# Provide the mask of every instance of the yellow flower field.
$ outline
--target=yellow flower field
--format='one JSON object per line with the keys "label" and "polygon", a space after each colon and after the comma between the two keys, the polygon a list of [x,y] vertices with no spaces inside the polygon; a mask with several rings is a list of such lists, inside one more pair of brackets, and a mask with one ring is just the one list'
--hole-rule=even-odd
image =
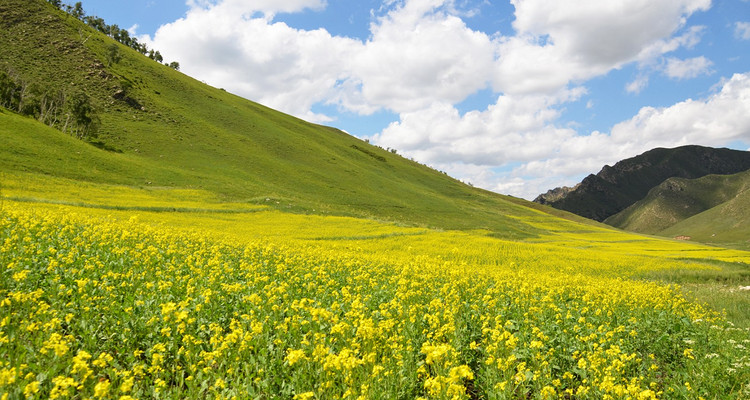
{"label": "yellow flower field", "polygon": [[[333,399],[650,399],[745,398],[750,395],[750,335],[704,307],[687,301],[675,287],[629,278],[654,269],[687,268],[683,257],[749,262],[747,253],[646,238],[633,242],[634,236],[576,224],[525,243],[495,239],[482,232],[443,232],[346,218],[283,214],[274,210],[239,213],[184,212],[172,213],[74,207],[4,201],[0,225],[0,398],[180,399],[184,398]],[[691,262],[690,268],[712,268],[709,263]]]}

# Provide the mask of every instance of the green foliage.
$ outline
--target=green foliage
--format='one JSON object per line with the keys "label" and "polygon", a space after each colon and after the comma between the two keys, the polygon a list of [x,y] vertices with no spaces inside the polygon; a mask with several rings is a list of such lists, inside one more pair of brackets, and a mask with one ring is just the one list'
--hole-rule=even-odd
{"label": "green foliage", "polygon": [[21,89],[17,82],[6,72],[0,70],[0,106],[10,109],[17,110],[21,100]]}
{"label": "green foliage", "polygon": [[80,139],[84,139],[94,136],[96,131],[96,126],[94,112],[90,99],[84,92],[76,92],[66,100],[66,115],[68,119],[66,122],[66,128],[69,120],[76,124],[73,130],[76,137]]}
{"label": "green foliage", "polygon": [[19,78],[13,79],[10,74],[0,71],[0,105],[22,115],[34,118],[47,125],[58,128],[64,132],[69,132],[79,139],[86,139],[95,137],[98,120],[88,95],[83,92],[66,93],[52,89],[43,89],[42,83],[34,82],[30,83]]}
{"label": "green foliage", "polygon": [[122,58],[122,54],[120,52],[119,47],[117,44],[113,43],[108,46],[107,47],[107,57],[108,65],[110,65],[111,66],[120,62]]}

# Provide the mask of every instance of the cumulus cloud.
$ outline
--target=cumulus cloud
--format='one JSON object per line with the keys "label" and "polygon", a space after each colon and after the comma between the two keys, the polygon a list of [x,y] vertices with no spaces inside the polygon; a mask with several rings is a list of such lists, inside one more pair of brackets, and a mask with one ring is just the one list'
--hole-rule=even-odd
{"label": "cumulus cloud", "polygon": [[352,79],[361,84],[362,100],[369,104],[399,112],[408,112],[427,107],[434,102],[459,102],[471,94],[487,86],[494,61],[494,44],[487,34],[469,29],[459,17],[447,13],[440,8],[444,1],[410,1],[390,12],[371,26],[372,36],[352,61]]}
{"label": "cumulus cloud", "polygon": [[563,141],[575,135],[574,130],[554,127],[553,122],[560,116],[556,105],[579,97],[584,91],[578,89],[570,91],[561,91],[556,97],[539,95],[500,95],[496,102],[483,111],[471,111],[461,116],[455,107],[447,103],[435,103],[426,109],[402,114],[400,120],[391,124],[379,134],[373,136],[372,140],[376,143],[401,149],[418,159],[435,165],[460,162],[489,166],[499,166],[514,162],[525,162],[550,156]]}
{"label": "cumulus cloud", "polygon": [[[472,29],[464,22],[476,9],[459,10],[454,0],[385,0],[380,10],[373,12],[368,39],[333,36],[328,31],[296,29],[276,20],[277,14],[325,8],[325,0],[256,1],[228,0],[192,0],[186,17],[161,27],[147,43],[170,59],[179,59],[183,72],[251,99],[314,122],[330,121],[333,116],[313,113],[315,104],[333,105],[350,112],[368,114],[385,109],[398,114],[398,119],[370,139],[376,144],[398,149],[401,153],[483,187],[528,198],[562,183],[574,183],[581,175],[657,145],[676,145],[705,136],[702,142],[728,140],[741,126],[747,123],[737,108],[748,116],[745,75],[736,76],[725,82],[721,91],[705,100],[691,100],[663,109],[643,109],[633,119],[614,126],[611,133],[582,134],[569,126],[558,126],[565,105],[586,95],[585,82],[630,64],[639,66],[637,76],[625,89],[637,94],[648,85],[650,75],[659,72],[675,79],[687,79],[711,72],[711,61],[703,57],[680,59],[668,55],[681,48],[691,48],[700,42],[705,27],[686,25],[689,15],[709,9],[711,0],[652,1],[648,0],[510,0],[516,11],[512,36]],[[484,108],[461,113],[456,104],[488,87],[497,101]],[[728,117],[721,124],[706,117],[721,107],[736,107],[716,114]],[[744,23],[736,24],[738,38],[743,36]]]}
{"label": "cumulus cloud", "polygon": [[289,13],[298,12],[306,9],[319,10],[325,8],[327,2],[324,0],[286,0],[282,1],[274,0],[254,0],[251,2],[244,0],[188,0],[187,3],[191,9],[203,9],[205,10],[218,8],[231,13],[242,16],[248,16],[259,12],[264,14],[269,18],[278,13]]}
{"label": "cumulus cloud", "polygon": [[612,128],[611,135],[614,144],[631,149],[640,149],[661,146],[693,143],[714,146],[722,145],[735,140],[750,140],[750,73],[736,74],[722,83],[721,90],[705,99],[695,100],[689,99],[665,108],[644,107],[631,119],[618,124]]}
{"label": "cumulus cloud", "polygon": [[662,2],[643,0],[634,1],[622,0],[603,1],[595,0],[564,0],[552,2],[541,0],[511,0],[516,9],[514,26],[518,34],[502,41],[499,51],[500,59],[494,82],[498,91],[516,93],[540,93],[557,90],[571,81],[581,81],[600,75],[636,60],[645,61],[674,50],[680,46],[689,46],[694,44],[699,31],[694,28],[677,38],[672,38],[672,34],[684,26],[686,17],[696,11],[707,10],[710,6],[710,0],[689,0]]}
{"label": "cumulus cloud", "polygon": [[317,122],[331,120],[327,116],[313,113],[311,109],[314,104],[326,101],[337,82],[348,77],[341,66],[343,60],[350,58],[362,45],[358,40],[333,36],[323,29],[309,31],[294,29],[281,22],[274,22],[262,17],[251,17],[256,12],[268,12],[287,11],[315,5],[320,1],[301,1],[286,3],[286,8],[272,7],[276,2],[257,2],[225,1],[219,4],[195,4],[184,18],[160,27],[151,41],[152,47],[161,49],[165,57],[180,60],[182,70],[215,86],[227,88],[235,93],[289,113]]}
{"label": "cumulus cloud", "polygon": [[460,17],[468,13],[458,10],[452,0],[412,0],[386,2],[387,12],[370,24],[371,36],[365,41],[332,35],[324,30],[300,30],[272,20],[277,13],[324,8],[324,0],[259,1],[223,0],[190,0],[191,9],[184,18],[161,27],[147,43],[160,50],[166,58],[180,60],[182,70],[213,85],[227,88],[241,95],[304,118],[320,122],[331,118],[311,113],[314,104],[334,104],[346,110],[366,115],[383,108],[399,113],[429,108],[433,102],[458,103],[470,95],[491,85],[497,93],[518,94],[554,94],[572,82],[581,82],[641,57],[645,48],[653,55],[661,55],[689,42],[696,36],[693,30],[675,39],[669,36],[684,25],[684,16],[708,6],[709,0],[682,0],[671,2],[628,1],[558,1],[553,4],[540,0],[512,1],[516,8],[515,35],[503,37],[470,29]]}
{"label": "cumulus cloud", "polygon": [[[615,125],[609,133],[595,132],[589,135],[570,136],[548,157],[524,163],[501,177],[496,177],[496,182],[517,183],[507,188],[513,189],[511,193],[530,199],[550,188],[562,185],[571,185],[579,181],[582,174],[598,171],[605,164],[611,164],[621,159],[631,157],[656,147],[673,147],[690,144],[710,146],[723,146],[735,141],[750,142],[750,73],[737,74],[721,82],[721,90],[703,99],[690,99],[662,108],[644,107],[632,118]],[[549,178],[554,175],[554,181]]]}
{"label": "cumulus cloud", "polygon": [[633,81],[629,82],[626,86],[626,91],[629,93],[637,94],[639,93],[648,86],[649,78],[648,74],[644,74],[642,73],[636,77]]}

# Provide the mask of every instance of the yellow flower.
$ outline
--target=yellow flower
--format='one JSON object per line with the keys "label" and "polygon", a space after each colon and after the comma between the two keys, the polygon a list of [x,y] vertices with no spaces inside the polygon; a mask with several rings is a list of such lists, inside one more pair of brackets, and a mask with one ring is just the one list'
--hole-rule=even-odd
{"label": "yellow flower", "polygon": [[126,393],[131,391],[134,384],[134,382],[135,378],[131,376],[124,379],[119,388],[122,393]]}
{"label": "yellow flower", "polygon": [[102,398],[108,395],[110,385],[110,381],[105,379],[105,380],[100,381],[95,385],[94,390],[94,396],[98,398]]}
{"label": "yellow flower", "polygon": [[291,367],[291,365],[293,365],[298,362],[306,359],[305,352],[302,350],[296,350],[288,349],[288,353],[286,359]]}
{"label": "yellow flower", "polygon": [[28,398],[39,392],[40,382],[38,381],[32,381],[25,386],[23,392],[25,397]]}
{"label": "yellow flower", "polygon": [[310,391],[311,392],[303,392],[305,393],[296,394],[293,398],[293,400],[308,400],[314,397],[314,392]]}
{"label": "yellow flower", "polygon": [[543,387],[540,393],[541,397],[544,399],[550,399],[554,397],[556,393],[555,389],[553,387],[549,386],[544,386],[546,387]]}

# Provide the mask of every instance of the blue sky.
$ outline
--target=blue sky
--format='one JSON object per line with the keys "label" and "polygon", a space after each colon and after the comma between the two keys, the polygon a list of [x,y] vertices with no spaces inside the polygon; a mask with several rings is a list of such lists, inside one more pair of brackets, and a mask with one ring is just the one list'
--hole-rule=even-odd
{"label": "blue sky", "polygon": [[427,164],[477,186],[530,199],[555,186],[571,185],[606,165],[653,148],[697,144],[747,150],[750,146],[750,2],[744,0],[521,0],[499,1],[477,0],[165,0],[84,0],[84,10],[132,31],[169,61],[179,61],[184,74],[312,122],[330,125]]}

